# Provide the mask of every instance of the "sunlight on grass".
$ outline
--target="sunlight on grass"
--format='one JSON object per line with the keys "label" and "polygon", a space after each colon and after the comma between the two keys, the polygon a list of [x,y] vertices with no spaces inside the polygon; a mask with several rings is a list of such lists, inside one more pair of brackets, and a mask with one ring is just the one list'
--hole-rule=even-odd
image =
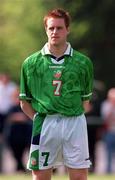
{"label": "sunlight on grass", "polygon": [[[14,175],[0,175],[0,180],[32,180],[32,176],[30,175],[24,174],[26,175],[22,174],[16,174]],[[89,175],[88,180],[115,180],[115,175]],[[69,180],[69,177],[67,176],[58,176],[56,175],[52,177],[52,180]]]}

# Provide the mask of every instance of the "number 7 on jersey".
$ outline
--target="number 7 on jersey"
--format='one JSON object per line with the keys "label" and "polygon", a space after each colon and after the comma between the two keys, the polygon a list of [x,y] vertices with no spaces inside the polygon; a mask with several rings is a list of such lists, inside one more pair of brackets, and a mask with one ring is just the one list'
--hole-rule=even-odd
{"label": "number 7 on jersey", "polygon": [[53,86],[55,86],[54,95],[56,96],[60,96],[61,95],[60,90],[61,92],[62,81],[60,80],[53,80]]}

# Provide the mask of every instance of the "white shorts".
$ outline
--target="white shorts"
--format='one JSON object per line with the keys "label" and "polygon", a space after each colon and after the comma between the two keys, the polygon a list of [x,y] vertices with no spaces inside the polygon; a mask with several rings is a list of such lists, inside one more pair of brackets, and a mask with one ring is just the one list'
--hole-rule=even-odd
{"label": "white shorts", "polygon": [[44,120],[43,123],[40,134],[39,139],[39,144],[31,144],[30,152],[30,156],[28,164],[28,169],[36,170],[41,169],[46,169],[55,167],[59,165],[64,165],[67,167],[78,169],[85,168],[89,168],[91,164],[90,160],[89,159],[88,140],[87,135],[87,130],[86,119],[84,115],[69,117],[64,116],[59,114],[54,114],[56,115],[47,115]]}

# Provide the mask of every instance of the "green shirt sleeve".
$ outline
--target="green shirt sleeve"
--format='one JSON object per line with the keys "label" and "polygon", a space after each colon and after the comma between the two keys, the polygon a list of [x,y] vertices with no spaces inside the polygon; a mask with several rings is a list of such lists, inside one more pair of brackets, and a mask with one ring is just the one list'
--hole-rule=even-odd
{"label": "green shirt sleeve", "polygon": [[84,76],[85,74],[84,80],[84,89],[82,93],[82,97],[81,95],[83,101],[88,100],[90,100],[92,96],[93,82],[93,66],[92,61],[88,58],[85,64],[85,69],[84,67],[85,71],[85,72]]}
{"label": "green shirt sleeve", "polygon": [[28,81],[27,83],[28,79],[27,77],[28,73],[28,62],[26,59],[22,65],[21,70],[20,85],[20,90],[19,99],[22,100],[26,100],[30,101],[31,99],[31,94],[28,87]]}

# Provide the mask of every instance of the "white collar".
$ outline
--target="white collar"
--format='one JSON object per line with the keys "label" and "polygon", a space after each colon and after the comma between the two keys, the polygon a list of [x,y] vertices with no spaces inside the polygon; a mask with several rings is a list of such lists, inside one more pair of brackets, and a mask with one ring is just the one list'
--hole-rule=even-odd
{"label": "white collar", "polygon": [[[48,44],[47,42],[41,50],[42,55],[51,55],[51,53],[48,48]],[[66,52],[65,50],[64,55],[67,55],[72,56],[73,54],[73,49],[70,44],[71,43],[67,43],[68,46],[67,47]]]}

